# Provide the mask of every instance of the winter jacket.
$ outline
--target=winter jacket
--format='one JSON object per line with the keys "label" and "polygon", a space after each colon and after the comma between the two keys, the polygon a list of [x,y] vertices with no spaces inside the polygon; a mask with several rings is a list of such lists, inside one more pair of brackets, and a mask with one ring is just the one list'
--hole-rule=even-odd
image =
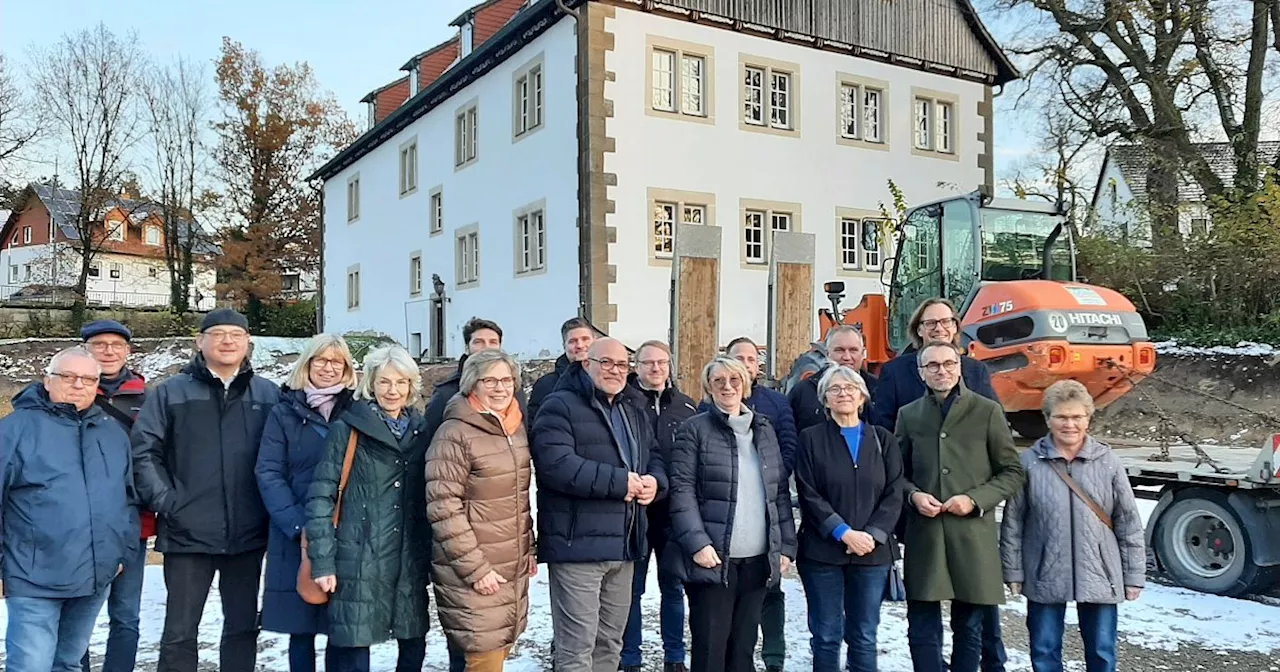
{"label": "winter jacket", "polygon": [[[904,506],[906,510],[904,580],[908,599],[934,602],[956,599],[973,604],[996,605],[1003,603],[1005,593],[1001,578],[996,506],[1022,489],[1024,473],[1000,404],[968,390],[961,384],[955,390],[944,415],[944,405],[931,393],[903,407],[898,417],[896,437],[903,454],[906,475]],[[929,492],[941,503],[957,495],[968,495],[977,506],[966,518],[947,513],[927,519],[910,503],[910,496],[919,491]]]}
{"label": "winter jacket", "polygon": [[[798,445],[798,437],[795,417],[788,399],[780,393],[763,385],[755,384],[751,391],[751,395],[743,403],[756,414],[761,414],[768,418],[775,434],[785,469],[785,479],[789,478],[794,468],[795,455]],[[715,409],[711,402],[704,401],[698,407],[699,412],[709,412]]]}
{"label": "winter jacket", "polygon": [[[918,369],[918,352],[913,348],[889,361],[882,367],[873,399],[870,418],[872,423],[893,431],[901,408],[925,395],[928,389]],[[967,356],[961,356],[961,369],[963,384],[968,390],[994,401],[1000,401],[992,385],[990,374],[984,363]]]}
{"label": "winter jacket", "polygon": [[[566,355],[562,354],[556,359],[553,371],[542,376],[533,385],[528,399],[526,427],[533,429],[537,414],[546,398],[556,390],[559,380],[565,371],[569,370],[571,364]],[[531,447],[533,444],[533,437],[530,436]]]}
{"label": "winter jacket", "polygon": [[[727,414],[717,408],[697,415],[682,424],[677,432],[670,463],[672,535],[671,541],[680,552],[668,552],[662,560],[663,568],[686,583],[727,583],[728,560],[735,514],[738,485],[738,448]],[[782,556],[796,558],[797,544],[790,496],[778,443],[772,424],[763,413],[753,413],[751,423],[754,445],[759,454],[765,489],[770,587],[781,581],[780,560]],[[701,567],[693,561],[693,555],[710,544],[722,560],[720,567],[710,569]]]}
{"label": "winter jacket", "polygon": [[[133,424],[145,401],[146,391],[145,379],[139,373],[122,368],[121,374],[127,377],[116,388],[113,393],[109,393],[100,387],[95,402],[111,417],[119,422],[127,433],[131,431]],[[139,512],[140,520],[140,539],[146,539],[155,536],[156,530],[155,514],[144,509]]]}
{"label": "winter jacket", "polygon": [[199,353],[179,374],[156,386],[148,396],[131,431],[138,491],[144,503],[159,515],[156,550],[161,552],[234,555],[264,548],[267,542],[269,519],[258,490],[255,468],[265,422],[280,395],[276,384],[255,375],[247,360],[228,388],[208,368]]}
{"label": "winter jacket", "polygon": [[[628,384],[643,396],[645,415],[653,424],[659,453],[665,466],[669,463],[671,450],[673,445],[676,431],[681,423],[697,414],[696,405],[692,399],[678,390],[673,383],[669,383],[660,393],[642,388],[635,373],[629,375]],[[669,534],[670,520],[670,497],[664,497],[647,506],[649,526],[648,533],[650,545],[654,550],[658,550],[657,543],[664,543]]]}
{"label": "winter jacket", "polygon": [[[465,354],[460,359],[456,371],[434,387],[424,414],[426,425],[425,434],[430,440],[443,422],[446,407],[453,398],[459,391],[462,370],[467,358]],[[522,382],[515,388],[515,397],[524,415],[524,421],[526,429],[532,424],[527,409],[527,401]]]}
{"label": "winter jacket", "polygon": [[[1022,584],[1022,593],[1031,601],[1052,604],[1072,602],[1118,604],[1125,600],[1125,586],[1143,587],[1146,567],[1143,524],[1124,468],[1108,446],[1089,436],[1075,459],[1067,463],[1054,446],[1051,437],[1044,437],[1021,455],[1021,463],[1026,473],[1026,486],[1004,506],[1000,546],[1005,582]],[[1064,465],[1074,481],[1111,517],[1114,529],[1108,529],[1083,500],[1076,496],[1053,468],[1054,461]]]}
{"label": "winter jacket", "polygon": [[[304,602],[296,591],[297,574],[301,560],[300,535],[307,525],[306,500],[316,467],[326,453],[330,421],[306,403],[306,391],[283,388],[280,402],[274,406],[264,429],[255,470],[259,491],[271,518],[269,535],[262,606],[262,627],[269,631],[290,634],[312,634],[326,632],[325,607]],[[330,417],[335,422],[352,403],[352,392],[343,390],[337,396]]]}
{"label": "winter jacket", "polygon": [[[534,548],[533,521],[530,508],[531,461],[526,431],[522,426],[509,437],[495,414],[476,411],[465,397],[455,397],[445,411],[445,421],[436,434],[426,457],[427,514],[433,529],[432,570],[441,626],[449,640],[466,653],[485,653],[512,646],[526,628],[529,603],[529,564]],[[494,570],[505,580],[494,595],[481,595],[472,585]]]}
{"label": "winter jacket", "polygon": [[[430,525],[426,518],[424,417],[408,408],[409,424],[403,436],[397,440],[369,401],[356,401],[339,420],[331,423],[325,455],[316,467],[307,500],[307,537],[313,577],[336,576],[337,587],[328,604],[329,642],[331,646],[366,647],[390,639],[412,639],[424,636],[429,627],[428,610],[429,603]],[[359,431],[355,455],[336,530],[332,522],[347,443],[352,431]]]}
{"label": "winter jacket", "polygon": [[32,383],[13,400],[13,411],[0,421],[0,575],[6,597],[64,599],[92,596],[110,585],[127,557],[132,557],[140,540],[134,500],[129,441],[126,432],[96,404],[79,413],[71,404],[53,403],[42,383]]}
{"label": "winter jacket", "polygon": [[667,496],[667,477],[650,422],[645,418],[642,395],[627,385],[612,402],[622,414],[625,427],[616,428],[626,434],[631,449],[626,458],[609,419],[613,409],[582,367],[568,370],[557,383],[557,390],[545,399],[534,424],[533,454],[538,488],[538,558],[545,563],[640,560],[648,554],[646,508],[635,501],[627,502],[629,472],[653,476],[659,484],[658,498]]}
{"label": "winter jacket", "polygon": [[[857,463],[853,462],[851,451],[835,420],[828,419],[823,423],[802,431],[795,475],[802,516],[799,532],[799,559],[832,564],[884,565],[892,561],[892,534],[902,508],[903,469],[901,453],[893,434],[882,428],[863,423]],[[870,534],[876,541],[875,550],[863,556],[847,554],[845,544],[834,534],[843,526]]]}
{"label": "winter jacket", "polygon": [[[826,369],[824,369],[801,381],[791,388],[788,397],[795,419],[798,433],[803,433],[807,428],[824,423],[830,418],[826,408],[818,394],[818,384]],[[863,421],[871,421],[872,400],[875,396],[878,382],[875,376],[865,371],[859,371],[871,397],[863,404],[860,415]],[[886,429],[892,430],[892,426]]]}

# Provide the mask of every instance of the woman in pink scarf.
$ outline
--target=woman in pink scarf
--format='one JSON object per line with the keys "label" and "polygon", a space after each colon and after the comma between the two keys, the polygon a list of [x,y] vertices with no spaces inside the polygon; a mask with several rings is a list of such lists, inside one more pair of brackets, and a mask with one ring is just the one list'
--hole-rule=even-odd
{"label": "woman in pink scarf", "polygon": [[306,522],[305,501],[315,468],[325,453],[330,422],[337,420],[350,404],[356,383],[355,366],[347,344],[339,335],[320,334],[310,340],[300,356],[265,426],[256,467],[259,489],[271,519],[261,626],[266,630],[290,635],[289,658],[291,672],[313,672],[316,668],[314,637],[327,631],[326,606],[308,604],[297,594],[296,585]]}

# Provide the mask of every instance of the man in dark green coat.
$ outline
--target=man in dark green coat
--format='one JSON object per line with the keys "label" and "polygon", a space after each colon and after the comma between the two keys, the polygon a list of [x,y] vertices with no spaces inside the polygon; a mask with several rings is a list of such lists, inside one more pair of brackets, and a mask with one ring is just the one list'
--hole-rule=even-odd
{"label": "man in dark green coat", "polygon": [[909,641],[915,672],[942,672],[948,669],[943,659],[941,601],[952,600],[953,653],[950,668],[951,672],[976,672],[979,667],[983,616],[1004,602],[995,507],[1021,490],[1025,476],[1000,404],[967,390],[960,380],[961,351],[951,343],[938,342],[927,344],[918,355],[919,370],[931,393],[900,409],[896,431],[903,456],[907,479],[906,494],[908,498],[904,569],[908,601]]}

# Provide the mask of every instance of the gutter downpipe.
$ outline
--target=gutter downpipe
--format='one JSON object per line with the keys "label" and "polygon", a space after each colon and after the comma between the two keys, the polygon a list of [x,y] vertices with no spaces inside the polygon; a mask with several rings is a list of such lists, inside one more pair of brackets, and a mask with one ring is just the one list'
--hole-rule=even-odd
{"label": "gutter downpipe", "polygon": [[576,89],[578,108],[577,120],[578,152],[578,210],[577,224],[579,232],[579,302],[578,315],[590,319],[590,298],[592,282],[591,263],[591,191],[592,161],[590,149],[590,127],[589,74],[587,70],[587,60],[582,56],[588,47],[588,36],[579,11],[569,7],[565,0],[554,0],[561,11],[574,19],[577,42],[575,57]]}

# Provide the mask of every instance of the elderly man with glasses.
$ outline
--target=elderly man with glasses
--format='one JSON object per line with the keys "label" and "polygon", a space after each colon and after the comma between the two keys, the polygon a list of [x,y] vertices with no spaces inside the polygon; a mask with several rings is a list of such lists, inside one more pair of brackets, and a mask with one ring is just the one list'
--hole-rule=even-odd
{"label": "elderly man with glasses", "polygon": [[646,507],[667,491],[666,477],[651,421],[645,415],[643,394],[627,384],[629,360],[626,348],[617,339],[597,339],[587,351],[586,366],[567,370],[540,409],[534,423],[533,456],[538,486],[538,559],[548,565],[553,621],[554,666],[557,672],[613,672],[618,669],[624,628],[630,613],[634,564],[648,554]]}
{"label": "elderly man with glasses", "polygon": [[103,369],[87,350],[76,346],[59,352],[50,362],[43,381],[31,384],[14,399],[14,411],[0,422],[0,577],[3,581],[8,620],[5,641],[6,664],[10,670],[78,670],[108,590],[139,543],[139,528],[133,500],[133,485],[129,441],[126,431],[94,402]]}

